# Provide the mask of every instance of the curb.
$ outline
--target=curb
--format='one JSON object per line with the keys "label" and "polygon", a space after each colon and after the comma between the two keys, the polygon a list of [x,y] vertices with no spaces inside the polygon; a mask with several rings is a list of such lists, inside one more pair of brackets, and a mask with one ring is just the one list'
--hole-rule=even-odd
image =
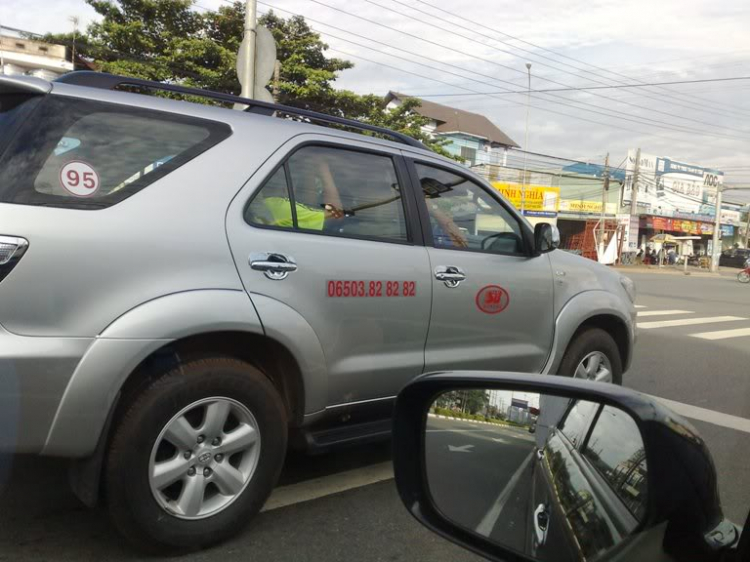
{"label": "curb", "polygon": [[725,277],[729,278],[734,275],[731,273],[715,273],[704,271],[691,271],[690,269],[686,272],[681,269],[669,268],[629,266],[613,266],[613,269],[623,272],[649,273],[663,275],[671,275],[706,278],[721,278]]}

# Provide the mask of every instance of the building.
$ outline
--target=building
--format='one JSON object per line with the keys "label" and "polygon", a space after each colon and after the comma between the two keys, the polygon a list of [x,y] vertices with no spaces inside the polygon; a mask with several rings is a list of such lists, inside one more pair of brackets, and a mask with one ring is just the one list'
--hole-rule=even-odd
{"label": "building", "polygon": [[48,80],[52,80],[65,73],[73,70],[73,66],[65,46],[51,44],[35,39],[30,39],[5,28],[0,28],[0,75],[23,75],[34,76]]}
{"label": "building", "polygon": [[[430,123],[422,128],[425,133],[446,139],[450,142],[443,147],[451,154],[462,158],[467,165],[474,166],[483,164],[492,165],[504,165],[508,149],[519,147],[516,143],[486,117],[479,114],[435,103],[427,100],[419,99],[421,105],[414,110],[419,114],[432,120]],[[385,98],[387,108],[395,108],[411,97],[390,91]]]}

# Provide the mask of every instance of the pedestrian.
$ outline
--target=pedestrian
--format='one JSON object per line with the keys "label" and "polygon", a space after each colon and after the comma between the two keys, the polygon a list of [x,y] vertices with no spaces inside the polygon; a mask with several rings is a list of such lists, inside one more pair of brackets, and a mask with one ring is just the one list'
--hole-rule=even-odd
{"label": "pedestrian", "polygon": [[639,248],[638,253],[637,251],[636,259],[635,261],[636,265],[641,265],[643,264],[644,256],[644,252],[642,248]]}

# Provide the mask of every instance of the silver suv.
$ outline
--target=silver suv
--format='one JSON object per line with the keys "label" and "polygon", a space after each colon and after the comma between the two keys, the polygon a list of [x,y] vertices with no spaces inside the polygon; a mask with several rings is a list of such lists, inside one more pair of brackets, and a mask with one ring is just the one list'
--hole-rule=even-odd
{"label": "silver suv", "polygon": [[[72,73],[53,83],[31,78],[0,77],[0,450],[72,458],[71,479],[76,494],[89,505],[104,497],[117,528],[134,542],[150,549],[198,548],[227,538],[259,511],[277,480],[288,444],[316,450],[389,435],[392,400],[404,385],[423,372],[451,369],[556,373],[618,383],[630,363],[635,336],[633,283],[605,267],[555,249],[557,230],[548,225],[531,226],[483,179],[399,133],[325,115],[220,94],[101,74]],[[248,105],[246,112],[168,98],[163,92]]]}

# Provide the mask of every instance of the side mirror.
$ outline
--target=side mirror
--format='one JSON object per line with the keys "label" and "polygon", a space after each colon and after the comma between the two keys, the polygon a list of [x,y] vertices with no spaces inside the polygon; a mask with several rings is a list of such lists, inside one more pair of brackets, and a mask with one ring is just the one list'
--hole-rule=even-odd
{"label": "side mirror", "polygon": [[558,248],[560,244],[560,234],[559,230],[556,226],[546,223],[539,223],[535,225],[534,234],[534,247],[536,253],[541,254],[550,252]]}
{"label": "side mirror", "polygon": [[493,373],[444,373],[422,376],[402,390],[396,402],[394,425],[394,467],[398,491],[405,506],[422,524],[451,541],[495,561],[551,561],[662,559],[666,554],[676,560],[735,560],[740,531],[722,515],[714,463],[701,437],[689,423],[652,398],[615,385],[552,376]]}

